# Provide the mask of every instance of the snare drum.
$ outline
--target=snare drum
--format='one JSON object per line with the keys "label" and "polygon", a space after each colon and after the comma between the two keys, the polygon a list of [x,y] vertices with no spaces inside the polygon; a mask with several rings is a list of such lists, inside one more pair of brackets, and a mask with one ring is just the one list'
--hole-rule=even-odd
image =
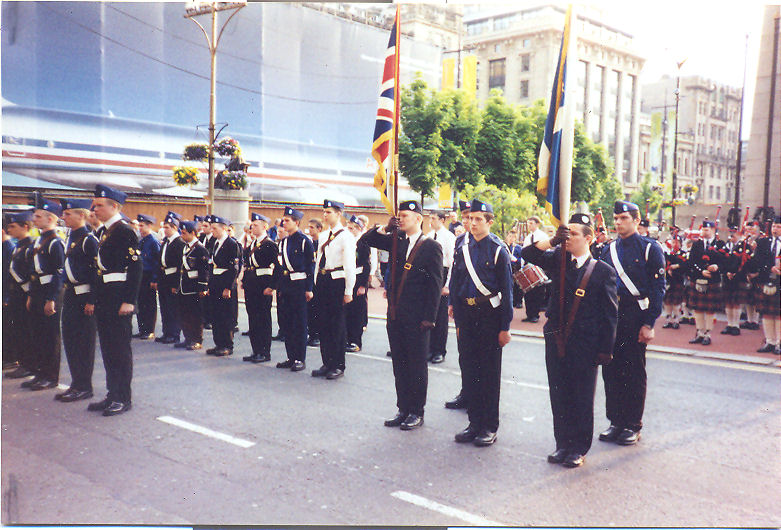
{"label": "snare drum", "polygon": [[513,277],[515,281],[524,293],[526,293],[538,286],[542,285],[548,281],[548,279],[544,272],[540,267],[531,264],[527,264],[513,274]]}

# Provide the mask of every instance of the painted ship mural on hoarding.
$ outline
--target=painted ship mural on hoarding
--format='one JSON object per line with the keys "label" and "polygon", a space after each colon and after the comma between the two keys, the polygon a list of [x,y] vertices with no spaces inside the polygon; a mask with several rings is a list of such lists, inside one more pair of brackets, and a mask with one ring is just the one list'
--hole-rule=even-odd
{"label": "painted ship mural on hoarding", "polygon": [[[193,190],[174,187],[170,169],[180,164],[184,144],[208,141],[209,57],[203,33],[184,16],[184,3],[15,2],[2,3],[2,136],[3,182],[5,186],[93,188],[96,182],[108,183],[128,191],[203,197],[207,178]],[[374,170],[370,149],[382,65],[387,45],[387,32],[291,3],[254,3],[242,9],[226,28],[218,49],[217,82],[217,129],[227,124],[221,135],[237,138],[249,167],[249,191],[255,200],[318,203],[326,196],[353,205],[381,205],[372,185]],[[402,45],[402,84],[419,71],[431,85],[437,86],[440,49],[404,38]]]}

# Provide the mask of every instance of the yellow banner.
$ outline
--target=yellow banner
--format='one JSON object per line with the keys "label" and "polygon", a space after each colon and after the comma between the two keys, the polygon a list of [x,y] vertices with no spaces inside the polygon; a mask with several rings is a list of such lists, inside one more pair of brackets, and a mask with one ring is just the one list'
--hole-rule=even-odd
{"label": "yellow banner", "polygon": [[445,58],[442,62],[442,90],[455,89],[455,78],[456,80],[455,72],[456,62],[455,58]]}
{"label": "yellow banner", "polygon": [[468,55],[463,58],[462,65],[463,70],[462,73],[462,87],[465,91],[473,96],[476,96],[477,82],[477,58],[473,55]]}
{"label": "yellow banner", "polygon": [[451,186],[447,183],[443,183],[439,186],[438,195],[438,208],[451,208],[453,207]]}

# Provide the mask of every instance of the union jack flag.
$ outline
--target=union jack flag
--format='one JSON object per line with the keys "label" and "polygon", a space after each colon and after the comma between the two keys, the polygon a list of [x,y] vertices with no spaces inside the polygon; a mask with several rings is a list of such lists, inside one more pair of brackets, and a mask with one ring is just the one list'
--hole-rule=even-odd
{"label": "union jack flag", "polygon": [[380,193],[382,202],[391,215],[395,215],[395,201],[391,201],[390,190],[396,186],[394,170],[394,155],[398,153],[398,146],[395,141],[399,117],[399,61],[398,48],[400,32],[400,11],[398,6],[387,49],[372,146],[372,155],[379,166],[374,178],[374,186]]}

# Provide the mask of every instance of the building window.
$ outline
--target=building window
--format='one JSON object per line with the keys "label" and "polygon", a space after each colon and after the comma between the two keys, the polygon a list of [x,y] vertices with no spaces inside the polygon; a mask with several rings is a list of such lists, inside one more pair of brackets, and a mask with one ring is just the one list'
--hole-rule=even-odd
{"label": "building window", "polygon": [[523,48],[527,48],[531,46],[531,39],[524,39],[523,42]]}
{"label": "building window", "polygon": [[716,199],[719,200],[721,199],[721,188],[722,187],[718,186],[716,188]]}
{"label": "building window", "polygon": [[527,80],[523,80],[521,81],[520,90],[520,96],[523,100],[523,98],[528,98],[529,96],[529,81]]}
{"label": "building window", "polygon": [[489,90],[496,88],[504,90],[505,84],[506,62],[504,58],[489,61]]}
{"label": "building window", "polygon": [[495,53],[499,53],[501,49],[501,45],[499,44],[495,44],[494,47],[494,51]]}
{"label": "building window", "polygon": [[530,69],[530,55],[528,54],[525,54],[521,55],[521,71],[524,72],[528,72]]}
{"label": "building window", "polygon": [[714,197],[714,187],[715,186],[711,185],[709,187],[708,197],[709,199],[713,199]]}

